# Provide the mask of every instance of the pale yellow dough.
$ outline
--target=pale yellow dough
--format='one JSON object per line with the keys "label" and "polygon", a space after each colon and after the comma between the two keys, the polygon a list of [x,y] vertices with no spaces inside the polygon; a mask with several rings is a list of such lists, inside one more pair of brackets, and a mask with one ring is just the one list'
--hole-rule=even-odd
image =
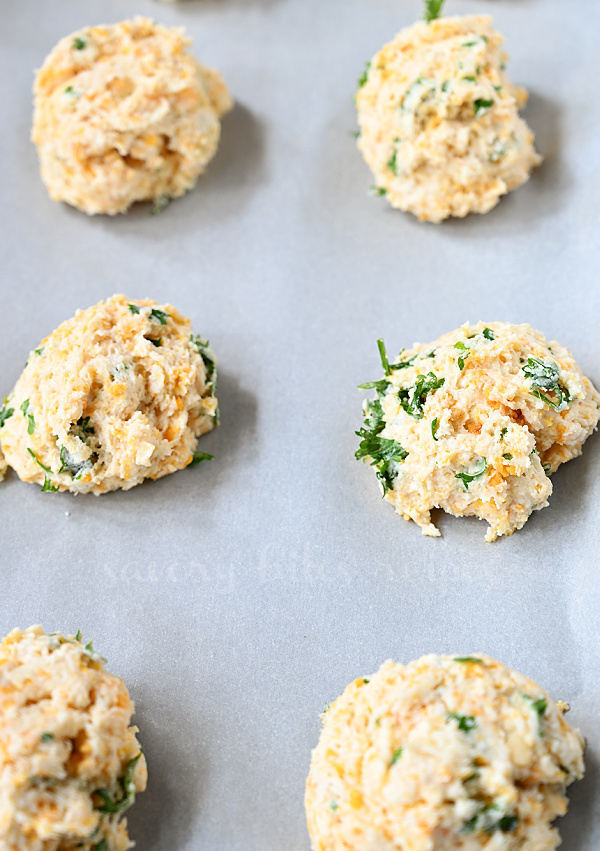
{"label": "pale yellow dough", "polygon": [[464,16],[417,23],[403,30],[376,54],[362,80],[356,98],[360,131],[358,145],[375,178],[377,192],[385,195],[392,206],[412,213],[423,221],[439,222],[450,216],[462,217],[471,212],[485,213],[495,206],[501,196],[523,184],[541,159],[534,149],[532,133],[517,112],[527,101],[526,91],[511,84],[504,71],[508,56],[500,49],[503,39],[492,27],[492,19],[487,16]]}
{"label": "pale yellow dough", "polygon": [[324,726],[312,759],[305,797],[308,825],[314,851],[530,851],[553,851],[561,840],[551,821],[567,811],[566,786],[583,775],[583,740],[578,731],[571,728],[562,717],[568,705],[554,702],[535,682],[480,654],[475,657],[427,656],[405,666],[387,661],[373,677],[356,679],[323,715]]}
{"label": "pale yellow dough", "polygon": [[[533,510],[544,508],[553,489],[549,475],[565,462],[581,454],[583,443],[596,428],[600,415],[600,395],[579,368],[569,351],[525,324],[481,323],[467,324],[430,344],[417,344],[401,354],[377,388],[378,400],[364,403],[365,427],[369,432],[383,425],[375,436],[389,441],[382,445],[393,458],[376,468],[387,499],[406,520],[414,520],[426,535],[440,535],[429,515],[436,506],[456,516],[474,515],[489,522],[488,541],[521,528]],[[540,385],[541,370],[557,377],[559,394]]]}
{"label": "pale yellow dough", "polygon": [[190,322],[169,304],[159,307],[151,300],[129,300],[120,294],[83,311],[63,323],[33,351],[22,374],[4,406],[4,425],[0,430],[0,438],[6,461],[24,481],[41,483],[45,489],[100,494],[119,488],[128,489],[148,478],[156,479],[192,464],[197,437],[211,430],[217,422],[215,359],[207,341],[191,334]]}
{"label": "pale yellow dough", "polygon": [[161,204],[190,190],[217,151],[220,135],[220,118],[233,107],[232,100],[218,71],[200,65],[188,51],[191,41],[181,28],[167,28],[147,18],[140,17],[112,25],[87,27],[62,39],[47,58],[36,76],[34,117],[32,137],[38,149],[42,178],[52,199],[69,203],[89,214],[115,214],[125,212],[135,201],[154,200]]}
{"label": "pale yellow dough", "polygon": [[[85,851],[125,851],[133,845],[128,838],[126,820],[120,816],[133,802],[136,793],[145,790],[147,778],[146,762],[136,738],[137,727],[130,725],[134,705],[122,680],[106,671],[103,659],[77,636],[47,635],[37,626],[23,631],[15,629],[0,643],[0,848],[4,851],[71,851],[76,848]],[[119,806],[116,814],[103,814],[106,798]]]}

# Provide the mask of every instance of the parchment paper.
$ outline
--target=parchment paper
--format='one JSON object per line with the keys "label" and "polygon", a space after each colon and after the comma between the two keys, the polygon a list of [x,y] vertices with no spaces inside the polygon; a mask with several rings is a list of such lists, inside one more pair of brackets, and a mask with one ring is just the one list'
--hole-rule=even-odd
{"label": "parchment paper", "polygon": [[[585,373],[600,384],[598,220],[600,215],[599,3],[572,0],[448,0],[448,13],[492,12],[511,54],[510,77],[531,91],[526,114],[545,162],[528,183],[487,215],[435,226],[420,223],[366,194],[372,179],[349,134],[356,127],[353,94],[365,59],[422,12],[419,0],[184,0],[176,5],[140,0],[3,0],[0,15],[0,183],[1,393],[8,393],[38,341],[74,312],[116,292],[175,303],[213,343],[219,358],[222,426],[199,444],[217,460],[122,493],[99,497],[44,493],[12,476],[0,487],[0,634],[41,621],[47,630],[84,631],[130,688],[150,773],[149,786],[128,817],[140,851],[308,851],[302,793],[322,709],[352,678],[373,672],[387,657],[406,662],[426,652],[487,653],[538,680],[553,696],[571,703],[570,719],[587,736],[587,779],[573,787],[571,813],[559,822],[566,851],[596,851],[600,844],[598,785],[600,737],[599,438],[591,437],[581,457],[557,471],[549,508],[536,513],[518,534],[486,545],[484,522],[437,516],[444,537],[429,540],[381,501],[373,471],[354,460],[363,394],[355,386],[381,375],[375,339],[383,335],[391,353],[416,341],[428,342],[468,320],[527,322],[571,349]],[[84,25],[116,21],[136,14],[187,27],[202,62],[220,67],[238,105],[224,123],[221,149],[195,191],[154,218],[145,205],[120,218],[91,218],[47,199],[30,141],[32,71],[62,36]]]}

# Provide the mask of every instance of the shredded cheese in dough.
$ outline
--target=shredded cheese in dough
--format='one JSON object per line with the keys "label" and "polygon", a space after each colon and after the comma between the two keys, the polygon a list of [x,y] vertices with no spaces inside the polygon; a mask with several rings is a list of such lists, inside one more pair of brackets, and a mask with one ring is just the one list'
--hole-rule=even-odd
{"label": "shredded cheese in dough", "polygon": [[206,340],[192,334],[190,322],[169,304],[159,307],[151,300],[129,300],[120,294],[83,311],[63,323],[34,350],[6,405],[13,412],[0,429],[0,438],[6,460],[24,481],[41,483],[45,489],[100,494],[119,488],[128,489],[148,478],[156,479],[194,463],[195,439],[214,428],[217,421],[216,377],[215,358]]}
{"label": "shredded cheese in dough", "polygon": [[505,73],[507,55],[501,50],[502,38],[491,26],[491,18],[486,16],[438,18],[430,23],[420,22],[402,31],[375,55],[362,79],[356,100],[361,131],[358,145],[375,178],[377,193],[385,195],[392,206],[412,213],[422,220],[438,222],[450,216],[462,217],[471,212],[485,213],[495,206],[502,195],[526,182],[532,168],[542,161],[533,146],[533,135],[517,112],[527,101],[526,91],[511,84]]}
{"label": "shredded cheese in dough", "polygon": [[181,28],[168,28],[140,16],[114,25],[87,27],[62,39],[45,61],[35,80],[35,105],[32,138],[37,145],[42,178],[53,200],[68,202],[89,214],[117,214],[125,211],[136,201],[154,200],[158,208],[191,189],[217,151],[220,135],[220,118],[233,107],[232,100],[218,71],[200,65],[188,51],[191,41]]}
{"label": "shredded cheese in dough", "polygon": [[356,679],[324,714],[322,733],[313,755],[304,798],[313,851],[475,851],[486,849],[553,851],[561,840],[550,822],[567,811],[566,786],[583,775],[583,739],[564,719],[565,704],[557,704],[535,682],[480,654],[471,657],[426,656],[405,666],[387,661],[373,677]]}
{"label": "shredded cheese in dough", "polygon": [[132,846],[127,834],[127,824],[121,815],[146,786],[147,772],[145,760],[136,737],[137,728],[129,724],[135,708],[122,681],[105,670],[104,661],[89,644],[83,644],[79,636],[46,635],[40,626],[22,631],[15,629],[0,643],[0,847],[5,851],[67,851],[71,849],[125,851]]}
{"label": "shredded cheese in dough", "polygon": [[472,326],[467,324],[430,344],[417,344],[401,354],[380,382],[373,382],[378,398],[365,403],[361,447],[356,454],[375,464],[386,498],[405,519],[415,521],[427,535],[440,535],[430,518],[431,509],[439,507],[456,516],[473,515],[489,521],[488,542],[521,528],[533,511],[545,507],[553,488],[549,476],[564,462],[581,454],[583,443],[596,428],[600,415],[600,395],[578,367],[571,354],[557,342],[549,342],[527,324],[481,323]]}

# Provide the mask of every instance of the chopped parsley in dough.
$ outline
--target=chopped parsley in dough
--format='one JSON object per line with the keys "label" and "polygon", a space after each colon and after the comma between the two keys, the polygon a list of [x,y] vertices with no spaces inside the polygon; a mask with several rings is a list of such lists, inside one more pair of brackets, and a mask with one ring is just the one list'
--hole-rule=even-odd
{"label": "chopped parsley in dough", "polygon": [[532,511],[545,507],[553,488],[548,476],[565,462],[581,454],[583,443],[596,428],[600,415],[600,396],[566,349],[525,324],[481,323],[472,326],[467,324],[429,344],[415,344],[409,351],[402,351],[394,363],[389,361],[382,340],[379,344],[385,376],[360,387],[374,390],[377,398],[364,402],[364,425],[357,433],[361,440],[355,456],[373,465],[385,497],[406,520],[414,520],[426,535],[440,535],[430,518],[432,508],[441,508],[456,516],[473,515],[489,521],[488,542],[522,527]]}
{"label": "chopped parsley in dough", "polygon": [[232,101],[219,71],[201,66],[187,50],[191,42],[182,28],[167,28],[147,18],[139,17],[113,25],[87,27],[60,40],[36,75],[34,119],[32,137],[38,148],[42,178],[53,200],[64,201],[89,214],[115,214],[125,212],[135,201],[154,200],[158,211],[171,199],[190,190],[215,154],[220,139],[220,118],[232,108]]}
{"label": "chopped parsley in dough", "polygon": [[0,644],[0,847],[9,851],[125,851],[132,846],[127,833],[127,821],[120,816],[133,804],[136,793],[145,790],[147,777],[146,762],[136,738],[137,727],[130,725],[134,705],[122,680],[106,671],[103,660],[95,651],[91,642],[84,643],[81,636],[46,635],[40,626],[21,631],[15,628]]}
{"label": "chopped parsley in dough", "polygon": [[446,851],[487,849],[553,851],[561,841],[551,821],[567,812],[566,786],[584,775],[582,735],[567,724],[563,717],[568,705],[554,702],[535,682],[482,655],[459,657],[430,655],[404,666],[387,661],[373,677],[356,679],[323,715],[323,730],[313,755],[306,787],[305,804],[313,851]]}
{"label": "chopped parsley in dough", "polygon": [[471,212],[485,213],[495,206],[501,196],[523,184],[541,159],[534,149],[532,133],[517,112],[527,101],[526,91],[511,84],[505,74],[506,54],[501,50],[502,38],[492,27],[489,16],[463,16],[419,22],[401,32],[375,55],[360,79],[356,99],[360,129],[358,145],[375,178],[376,194],[385,195],[392,206],[412,213],[422,220],[439,222],[450,216],[462,217]]}
{"label": "chopped parsley in dough", "polygon": [[14,412],[0,424],[0,438],[6,461],[24,481],[41,483],[44,491],[90,492],[99,494],[119,488],[128,489],[148,478],[156,479],[211,456],[194,452],[197,438],[217,425],[216,360],[207,340],[191,333],[190,321],[169,304],[158,308],[152,300],[132,301],[119,294],[75,315],[42,341],[31,357],[3,409]]}

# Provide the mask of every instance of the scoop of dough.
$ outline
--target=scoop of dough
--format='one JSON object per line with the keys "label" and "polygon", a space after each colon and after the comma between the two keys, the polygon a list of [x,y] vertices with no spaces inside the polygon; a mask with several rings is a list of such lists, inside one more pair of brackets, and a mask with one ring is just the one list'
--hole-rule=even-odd
{"label": "scoop of dough", "polygon": [[467,324],[429,344],[416,344],[390,365],[384,355],[385,378],[362,387],[376,389],[377,399],[364,403],[365,426],[357,433],[363,439],[355,456],[370,461],[375,468],[386,498],[406,520],[413,519],[428,536],[441,534],[431,522],[430,510],[439,507],[456,516],[474,515],[489,522],[488,542],[522,527],[533,510],[545,507],[552,488],[549,476],[562,463],[581,454],[583,443],[596,428],[600,415],[600,396],[566,349],[525,324],[481,323],[472,326]]}
{"label": "scoop of dough", "polygon": [[562,718],[569,706],[555,703],[535,682],[482,655],[459,657],[429,655],[404,666],[387,661],[372,678],[359,678],[348,687],[323,715],[324,728],[312,757],[305,798],[308,826],[314,851],[475,851],[486,849],[553,851],[561,840],[551,821],[567,811],[566,786],[583,775],[583,737]]}
{"label": "scoop of dough", "polygon": [[42,178],[53,200],[64,201],[89,214],[115,214],[125,212],[135,201],[154,200],[161,204],[190,190],[215,154],[220,138],[220,119],[232,106],[232,100],[218,71],[201,66],[187,50],[191,42],[182,28],[168,28],[142,17],[112,25],[89,27],[63,38],[47,58],[36,76],[34,116],[32,138],[38,149]]}
{"label": "scoop of dough", "polygon": [[135,707],[122,680],[106,672],[103,659],[93,650],[91,642],[84,645],[80,636],[45,635],[40,626],[22,631],[15,629],[0,643],[0,846],[11,851],[60,851],[77,847],[89,851],[99,848],[124,851],[132,846],[128,837],[126,820],[120,816],[134,801],[136,793],[145,790],[147,777],[146,762],[136,738],[137,727],[129,725]]}
{"label": "scoop of dough", "polygon": [[128,489],[148,478],[156,479],[183,468],[201,458],[193,453],[197,437],[211,430],[217,422],[215,358],[206,340],[191,334],[190,322],[169,304],[159,307],[151,300],[130,301],[120,294],[78,313],[41,342],[31,354],[25,369],[4,405],[0,437],[7,462],[24,481],[41,483],[44,490],[102,493],[119,488]]}
{"label": "scoop of dough", "polygon": [[438,222],[450,216],[463,217],[471,212],[485,213],[495,206],[502,195],[518,187],[528,179],[531,169],[542,161],[533,146],[533,135],[517,112],[527,100],[526,90],[511,85],[504,71],[508,56],[500,49],[503,39],[492,27],[489,16],[442,17],[429,23],[420,22],[402,31],[376,54],[361,78],[356,99],[361,130],[358,145],[375,178],[377,194],[384,194],[392,206],[412,213],[422,220]]}

